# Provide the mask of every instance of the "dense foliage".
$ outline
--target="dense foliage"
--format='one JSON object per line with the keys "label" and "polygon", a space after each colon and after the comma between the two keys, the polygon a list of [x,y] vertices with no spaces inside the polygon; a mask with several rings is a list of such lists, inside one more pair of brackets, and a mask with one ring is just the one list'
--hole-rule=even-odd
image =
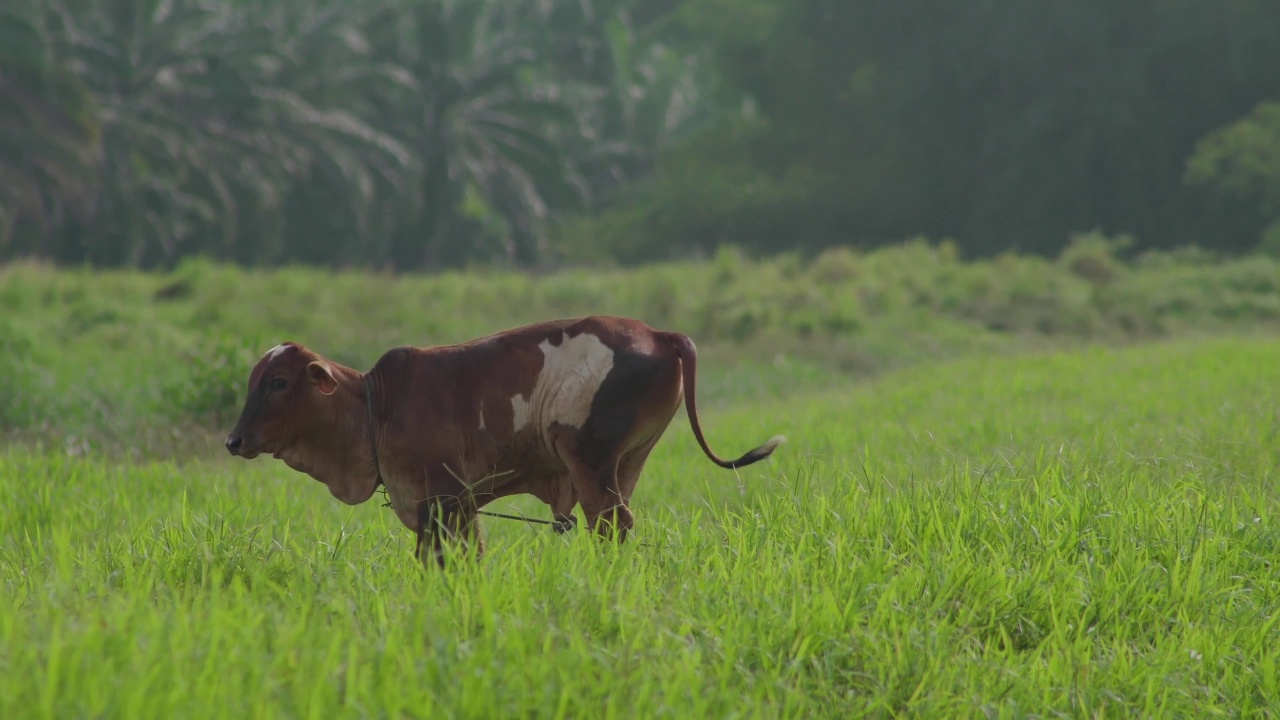
{"label": "dense foliage", "polygon": [[967,254],[1015,249],[1056,253],[1073,233],[1095,228],[1134,236],[1136,248],[1196,243],[1225,249],[1280,245],[1276,155],[1280,83],[1280,5],[1270,0],[1188,0],[1115,3],[1107,0],[874,3],[863,0],[370,0],[11,0],[0,13],[0,259],[32,255],[79,264],[167,266],[192,253],[248,264],[309,263],[414,269],[485,263],[536,267],[566,260],[631,262],[709,251],[726,242],[757,252],[885,243],[917,235],[954,238]]}

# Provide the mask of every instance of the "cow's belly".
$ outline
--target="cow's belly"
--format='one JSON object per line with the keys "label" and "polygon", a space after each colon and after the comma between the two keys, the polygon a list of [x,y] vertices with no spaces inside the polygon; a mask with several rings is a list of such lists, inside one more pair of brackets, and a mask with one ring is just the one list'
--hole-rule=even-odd
{"label": "cow's belly", "polygon": [[[552,439],[544,430],[531,425],[494,449],[497,451],[491,456],[479,459],[470,470],[469,484],[479,487],[487,484],[490,490],[520,482],[531,482],[565,473],[565,466],[556,453]],[[491,474],[493,479],[486,480]]]}

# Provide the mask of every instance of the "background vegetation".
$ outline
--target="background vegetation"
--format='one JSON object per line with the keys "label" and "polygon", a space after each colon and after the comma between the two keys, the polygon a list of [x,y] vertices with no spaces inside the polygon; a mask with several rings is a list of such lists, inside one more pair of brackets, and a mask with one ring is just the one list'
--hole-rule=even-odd
{"label": "background vegetation", "polygon": [[953,244],[918,241],[864,253],[842,247],[809,258],[794,254],[753,261],[726,247],[710,261],[657,264],[640,270],[574,270],[536,277],[513,271],[458,272],[426,277],[301,268],[252,270],[192,260],[167,273],[55,269],[38,263],[16,263],[0,269],[0,374],[7,382],[0,396],[0,439],[51,444],[77,454],[100,450],[144,454],[215,450],[243,400],[248,370],[265,349],[290,338],[355,368],[368,368],[389,346],[454,342],[538,319],[603,312],[625,315],[693,335],[704,357],[701,402],[711,408],[729,398],[780,396],[927,361],[1194,336],[1270,332],[1280,325],[1280,261],[1269,257],[1225,258],[1198,251],[1149,251],[1128,262],[1115,257],[1125,240],[1086,234],[1054,258],[1007,255],[988,261],[965,261]]}
{"label": "background vegetation", "polygon": [[163,0],[11,0],[0,15],[0,259],[30,256],[77,264],[171,267],[190,254],[254,265],[296,263],[408,270],[494,263],[511,266],[643,261],[709,253],[726,242],[753,253],[881,245],[920,235],[954,239],[965,257],[1017,250],[1056,255],[1075,232],[1131,235],[1134,250],[1198,244],[1225,250],[1280,247],[1280,162],[1280,6],[1270,0],[1111,1],[1107,0],[873,3],[826,0]]}

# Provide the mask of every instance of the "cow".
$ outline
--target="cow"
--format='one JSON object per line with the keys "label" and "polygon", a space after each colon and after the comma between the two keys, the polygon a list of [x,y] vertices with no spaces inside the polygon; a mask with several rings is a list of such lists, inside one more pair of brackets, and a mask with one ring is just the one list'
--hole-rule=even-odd
{"label": "cow", "polygon": [[635,319],[596,315],[529,324],[453,345],[391,348],[365,373],[332,361],[297,343],[287,341],[267,351],[249,373],[245,405],[224,446],[234,456],[250,460],[265,453],[325,484],[335,498],[351,506],[365,502],[383,485],[397,518],[418,537],[414,553],[422,563],[445,563],[445,547],[454,544],[482,554],[484,545],[475,516],[488,502],[526,492],[549,506],[559,530],[574,526],[574,506],[580,506],[586,523],[596,534],[623,542],[635,523],[629,504],[645,462],[677,412],[682,396],[693,434],[706,456],[723,469],[741,468],[769,457],[784,439],[778,435],[734,460],[723,460],[709,448],[698,419],[695,396],[697,356],[693,341],[682,333],[659,331]]}

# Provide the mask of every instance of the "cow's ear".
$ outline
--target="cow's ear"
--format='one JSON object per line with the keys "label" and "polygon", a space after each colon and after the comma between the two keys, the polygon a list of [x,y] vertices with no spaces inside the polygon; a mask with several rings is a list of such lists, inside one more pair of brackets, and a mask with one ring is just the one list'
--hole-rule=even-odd
{"label": "cow's ear", "polygon": [[331,395],[337,390],[337,382],[328,368],[327,364],[319,361],[311,361],[307,367],[307,374],[310,380],[320,391],[323,395]]}

